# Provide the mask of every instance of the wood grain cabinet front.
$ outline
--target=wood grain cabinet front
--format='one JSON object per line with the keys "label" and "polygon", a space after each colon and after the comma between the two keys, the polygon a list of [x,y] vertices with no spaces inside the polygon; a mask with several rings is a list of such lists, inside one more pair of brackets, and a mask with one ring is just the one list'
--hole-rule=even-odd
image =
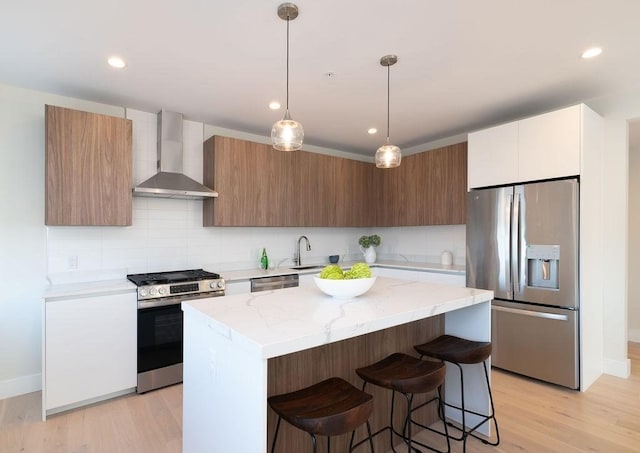
{"label": "wood grain cabinet front", "polygon": [[269,145],[221,136],[213,136],[204,143],[204,185],[215,187],[219,194],[218,198],[203,201],[203,226],[297,226],[320,227],[366,226],[372,224],[373,217],[369,197],[365,196],[369,188],[368,163],[302,151],[287,153],[276,151]]}
{"label": "wood grain cabinet front", "polygon": [[213,136],[204,143],[204,184],[217,190],[220,196],[203,202],[203,226],[294,226],[317,227],[354,227],[465,224],[466,202],[466,142],[406,157],[400,167],[395,169],[378,169],[371,163],[303,151],[288,153],[275,151],[271,146],[227,137]]}
{"label": "wood grain cabinet front", "polygon": [[58,225],[85,226],[89,225],[126,226],[132,224],[132,120],[46,105],[45,110],[46,161],[45,166],[45,225]]}
{"label": "wood grain cabinet front", "polygon": [[376,211],[376,226],[407,226],[464,224],[466,220],[466,198],[467,144],[465,142],[403,157],[401,167],[376,172],[379,201]]}

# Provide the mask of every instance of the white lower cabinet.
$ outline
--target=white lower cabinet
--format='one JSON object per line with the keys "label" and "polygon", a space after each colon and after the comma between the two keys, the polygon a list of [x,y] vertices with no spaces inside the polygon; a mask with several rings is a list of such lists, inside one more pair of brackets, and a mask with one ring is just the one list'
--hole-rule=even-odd
{"label": "white lower cabinet", "polygon": [[115,294],[75,297],[67,297],[45,300],[44,307],[43,370],[43,416],[91,403],[133,391],[137,383],[136,347],[137,343],[137,304],[135,291]]}

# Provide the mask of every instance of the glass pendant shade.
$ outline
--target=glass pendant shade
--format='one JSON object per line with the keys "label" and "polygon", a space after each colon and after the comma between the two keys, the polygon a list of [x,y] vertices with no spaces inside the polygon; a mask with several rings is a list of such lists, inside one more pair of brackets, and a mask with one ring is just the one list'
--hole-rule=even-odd
{"label": "glass pendant shade", "polygon": [[402,154],[400,148],[387,142],[387,143],[376,150],[375,157],[376,168],[392,168],[400,166]]}
{"label": "glass pendant shade", "polygon": [[385,55],[380,60],[380,64],[387,68],[387,133],[386,144],[377,149],[375,156],[375,163],[377,168],[394,168],[400,166],[402,154],[400,147],[390,144],[390,125],[390,66],[394,65],[398,60],[397,55]]}
{"label": "glass pendant shade", "polygon": [[283,151],[295,151],[301,149],[304,138],[304,132],[302,124],[292,119],[287,109],[283,118],[274,124],[271,131],[271,138],[273,146],[276,150]]}
{"label": "glass pendant shade", "polygon": [[292,3],[284,3],[278,6],[278,17],[287,22],[286,57],[286,110],[282,119],[274,124],[271,131],[271,139],[273,148],[280,151],[295,151],[301,149],[304,138],[304,132],[302,124],[292,119],[289,112],[289,23],[298,17],[298,7]]}

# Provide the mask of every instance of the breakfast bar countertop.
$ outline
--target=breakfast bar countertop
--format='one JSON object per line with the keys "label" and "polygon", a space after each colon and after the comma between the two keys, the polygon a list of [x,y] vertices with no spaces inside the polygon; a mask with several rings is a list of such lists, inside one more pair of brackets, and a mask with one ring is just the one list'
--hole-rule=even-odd
{"label": "breakfast bar countertop", "polygon": [[183,303],[183,311],[204,318],[209,328],[242,349],[266,359],[318,346],[456,310],[473,305],[490,301],[493,293],[485,290],[379,277],[372,288],[365,294],[354,299],[342,300],[325,295],[313,284],[279,290],[228,296],[222,298],[194,300]]}

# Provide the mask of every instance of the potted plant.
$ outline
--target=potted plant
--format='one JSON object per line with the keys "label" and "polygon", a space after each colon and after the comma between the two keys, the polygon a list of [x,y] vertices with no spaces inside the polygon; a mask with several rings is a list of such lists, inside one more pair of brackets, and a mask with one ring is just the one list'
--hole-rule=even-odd
{"label": "potted plant", "polygon": [[381,239],[379,235],[364,235],[359,238],[359,242],[360,248],[364,255],[365,262],[369,264],[375,263],[376,259],[376,252],[374,247],[380,245]]}

